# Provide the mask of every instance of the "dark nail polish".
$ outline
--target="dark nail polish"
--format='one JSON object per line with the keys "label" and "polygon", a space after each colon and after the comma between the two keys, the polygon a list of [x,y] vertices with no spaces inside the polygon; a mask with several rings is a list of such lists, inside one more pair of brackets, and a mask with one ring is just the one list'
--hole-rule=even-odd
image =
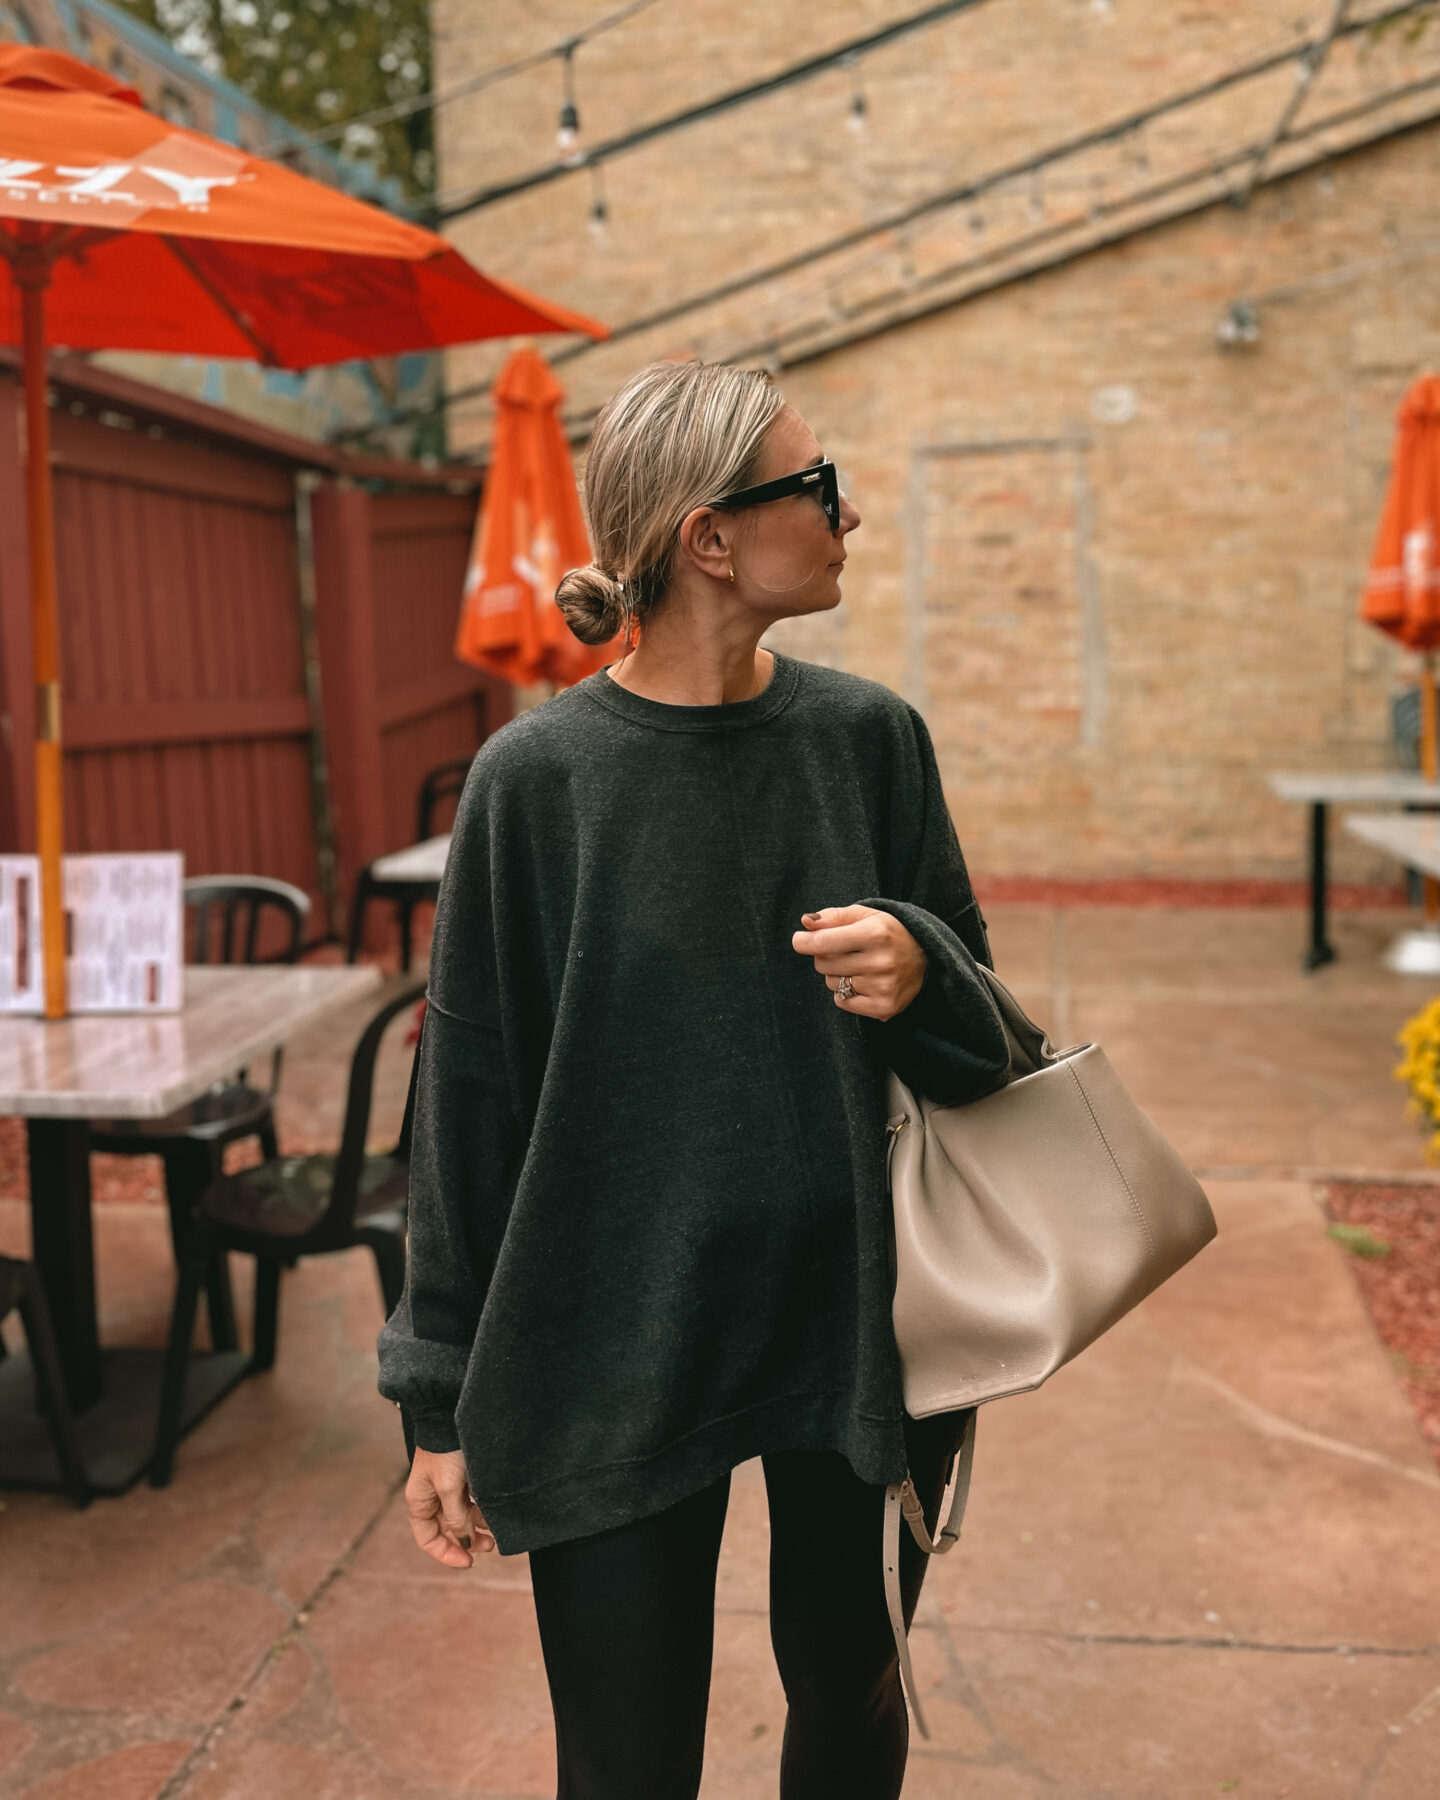
{"label": "dark nail polish", "polygon": [[472,1540],[470,1534],[465,1534],[459,1537],[458,1541],[461,1547],[467,1551],[470,1549]]}

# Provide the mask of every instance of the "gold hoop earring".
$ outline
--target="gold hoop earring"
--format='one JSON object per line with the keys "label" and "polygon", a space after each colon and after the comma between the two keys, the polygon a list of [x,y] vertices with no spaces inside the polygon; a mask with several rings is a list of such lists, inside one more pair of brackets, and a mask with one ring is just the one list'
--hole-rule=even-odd
{"label": "gold hoop earring", "polygon": [[728,568],[728,581],[733,584],[736,578],[733,566]]}

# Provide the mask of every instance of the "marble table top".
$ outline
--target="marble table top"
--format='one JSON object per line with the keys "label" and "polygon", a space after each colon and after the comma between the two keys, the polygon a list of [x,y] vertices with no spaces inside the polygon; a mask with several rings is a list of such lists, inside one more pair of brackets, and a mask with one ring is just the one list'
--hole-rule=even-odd
{"label": "marble table top", "polygon": [[21,1017],[0,1018],[0,1114],[69,1119],[160,1117],[202,1094],[214,1083],[255,1062],[328,1013],[380,986],[380,974],[374,967],[263,965],[255,966],[186,966],[184,1009],[172,1014],[78,1016],[55,1021]]}
{"label": "marble table top", "polygon": [[1433,781],[1419,773],[1400,771],[1319,772],[1269,773],[1268,783],[1275,796],[1286,801],[1311,803],[1374,804],[1428,801],[1440,804],[1440,781]]}
{"label": "marble table top", "polygon": [[1347,832],[1372,846],[1387,852],[1407,866],[1440,879],[1440,815],[1368,814],[1345,814],[1343,822]]}
{"label": "marble table top", "polygon": [[373,879],[379,882],[429,884],[438,882],[444,874],[450,842],[450,834],[446,833],[378,858],[370,864],[369,872]]}

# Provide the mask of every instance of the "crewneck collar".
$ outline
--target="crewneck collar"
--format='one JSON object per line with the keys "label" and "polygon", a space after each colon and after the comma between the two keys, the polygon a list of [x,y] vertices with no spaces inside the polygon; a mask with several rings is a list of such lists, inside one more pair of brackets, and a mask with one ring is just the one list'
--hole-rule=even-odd
{"label": "crewneck collar", "polygon": [[679,705],[656,701],[623,688],[603,668],[580,683],[577,689],[605,708],[643,726],[666,731],[711,732],[741,729],[765,723],[777,715],[790,701],[797,686],[800,664],[773,651],[773,666],[770,682],[760,693],[742,701],[712,705]]}

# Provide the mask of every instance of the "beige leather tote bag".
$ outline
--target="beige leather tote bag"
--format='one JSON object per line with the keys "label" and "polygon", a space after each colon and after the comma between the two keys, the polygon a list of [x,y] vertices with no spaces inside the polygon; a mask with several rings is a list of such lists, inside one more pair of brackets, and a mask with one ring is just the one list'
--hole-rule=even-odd
{"label": "beige leather tote bag", "polygon": [[[896,1268],[893,1314],[907,1413],[916,1418],[961,1410],[1037,1387],[1197,1254],[1217,1230],[1199,1182],[1120,1082],[1097,1044],[1056,1053],[998,978],[981,966],[1011,1041],[1011,1073],[1007,1086],[978,1101],[945,1107],[917,1097],[892,1074],[889,1092],[889,1167]],[[885,1521],[886,1587],[905,1687],[917,1725],[928,1736],[914,1690],[897,1583],[901,1516],[927,1554],[945,1553],[958,1541],[973,1459],[975,1416],[972,1410],[957,1461],[949,1517],[933,1541],[909,1479],[887,1490]]]}

